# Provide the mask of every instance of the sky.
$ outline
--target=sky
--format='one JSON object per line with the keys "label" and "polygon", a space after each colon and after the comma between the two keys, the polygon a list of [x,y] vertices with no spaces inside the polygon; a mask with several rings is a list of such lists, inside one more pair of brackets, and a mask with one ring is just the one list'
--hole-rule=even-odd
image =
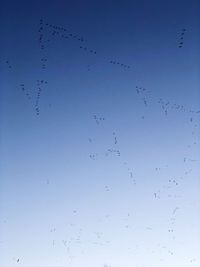
{"label": "sky", "polygon": [[1,33],[0,52],[0,236],[0,265],[4,267],[91,267],[174,267],[200,266],[200,193],[200,84],[199,75],[200,61],[199,46],[200,36],[199,1],[173,0],[165,1],[151,0],[113,1],[109,0],[61,1],[2,1],[0,11]]}

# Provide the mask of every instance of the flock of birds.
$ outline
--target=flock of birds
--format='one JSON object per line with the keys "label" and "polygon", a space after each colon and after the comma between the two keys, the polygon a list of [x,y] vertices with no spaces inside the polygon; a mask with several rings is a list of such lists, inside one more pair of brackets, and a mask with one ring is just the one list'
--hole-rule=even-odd
{"label": "flock of birds", "polygon": [[1,59],[1,61],[0,62],[9,69],[11,70],[12,68],[12,63],[11,65],[10,60],[6,59]]}
{"label": "flock of birds", "polygon": [[[161,109],[164,113],[166,115],[168,115],[168,113],[171,109],[172,110],[183,112],[191,115],[188,116],[190,116],[193,114],[196,115],[200,113],[200,110],[198,110],[190,109],[183,105],[175,103],[171,103],[169,100],[165,100],[162,98],[158,98],[153,96],[151,91],[146,89],[142,87],[136,86],[136,92],[146,107],[148,102],[149,101],[153,101],[160,105]],[[193,118],[191,117],[190,117],[190,121],[193,122]]]}
{"label": "flock of birds", "polygon": [[[56,36],[60,38],[66,39],[70,38],[82,43],[85,43],[85,38],[75,33],[73,33],[66,28],[45,22],[43,19],[40,19],[39,26],[39,37],[38,39],[41,50],[47,49],[46,48],[45,44],[55,39],[54,37]],[[173,104],[161,98],[160,97],[157,101],[166,116],[168,112],[173,109],[179,111],[194,113],[200,113],[200,110],[196,111],[191,109],[188,109],[182,105],[174,103]],[[147,108],[148,102],[148,98],[152,97],[151,91],[146,89],[142,87],[136,86],[136,92],[141,98],[143,103]],[[40,111],[39,102],[42,89],[37,84],[37,88],[36,102],[34,107],[36,112],[36,115],[40,115]],[[108,60],[107,58],[107,62],[113,65],[117,65],[128,69],[132,68],[128,65],[115,60]],[[41,66],[42,70],[47,70],[47,62],[48,60],[46,56],[41,57]],[[186,30],[185,28],[181,30],[179,43],[179,47],[183,47],[183,41]],[[78,47],[85,51],[96,55],[97,51],[93,49],[90,49],[86,46],[82,45]],[[26,96],[30,101],[31,98],[30,93],[22,84],[21,88],[24,92]],[[95,118],[97,124],[104,118]],[[11,65],[8,60],[5,61],[9,68],[11,68]],[[49,38],[45,40],[45,36],[49,33],[50,34]],[[143,119],[146,117],[142,116],[140,117]],[[47,29],[49,32],[44,31]],[[90,67],[87,68],[90,70]],[[189,119],[192,120],[192,118]]]}
{"label": "flock of birds", "polygon": [[[170,193],[170,189],[171,190],[173,191],[174,187],[175,187],[179,186],[184,179],[184,175],[185,177],[190,173],[191,173],[192,169],[188,169],[181,177],[168,179],[167,183],[162,188],[157,190],[157,192],[154,192],[154,197],[160,200],[161,196],[161,195],[165,195],[166,192],[168,198],[175,198],[180,197],[174,193]],[[111,145],[111,148],[109,148],[101,155],[99,154],[101,153],[93,153],[89,155],[90,159],[95,160],[96,160],[101,156],[105,156],[114,155],[121,157],[121,153],[119,148],[119,144],[116,132],[112,133],[114,139]],[[128,172],[131,179],[134,185],[136,185],[136,176],[133,171],[128,166],[127,168]],[[99,121],[104,121],[105,117],[94,115],[93,117],[98,127],[100,125]],[[142,92],[150,93],[150,91],[144,88],[136,86],[136,90],[139,95]],[[189,162],[198,162],[198,160],[192,159],[185,157],[184,156],[183,161],[184,163]],[[159,172],[163,170],[163,167],[156,167],[154,171]],[[184,106],[176,105],[176,107],[179,111],[179,106],[180,106],[182,111],[186,111],[186,108],[182,107]],[[123,164],[127,166],[127,162],[122,160],[121,164]],[[91,144],[93,139],[89,138],[88,139],[88,140]],[[166,165],[164,170],[168,169],[168,165]],[[197,127],[197,121],[193,126]],[[197,144],[197,142],[193,142],[193,146]],[[162,107],[163,105],[162,100],[157,103],[162,103]],[[167,102],[167,106],[169,105],[170,107],[170,102]],[[189,112],[194,112],[193,110],[189,110]],[[174,106],[173,104],[171,108],[175,107]],[[192,120],[190,119],[191,122],[193,122],[193,118]],[[144,103],[144,104],[146,108],[146,103]],[[165,115],[167,115],[166,113],[165,111]],[[96,119],[99,118],[99,120]]]}
{"label": "flock of birds", "polygon": [[[69,30],[61,26],[58,26],[53,24],[47,23],[42,19],[40,19],[39,36],[39,43],[42,50],[43,50],[47,47],[45,45],[50,42],[54,40],[55,40],[56,37],[63,40],[72,39],[76,41],[80,42],[83,44],[78,46],[81,50],[92,55],[98,55],[97,50],[95,49],[91,49],[89,46],[85,45],[85,38],[82,37],[75,33],[73,33]],[[105,59],[107,63],[121,67],[125,69],[129,69],[132,67],[117,60],[110,60],[106,57]],[[44,39],[46,35],[48,35],[47,39]]]}
{"label": "flock of birds", "polygon": [[185,27],[184,29],[182,29],[180,34],[178,47],[181,48],[183,47],[184,43],[184,38],[186,31]]}
{"label": "flock of birds", "polygon": [[46,70],[47,58],[42,58],[41,61],[43,71],[44,70]]}
{"label": "flock of birds", "polygon": [[[36,94],[34,107],[35,111],[35,113],[37,116],[40,115],[40,100],[42,91],[44,88],[42,87],[48,83],[46,80],[37,80],[36,85],[36,90],[35,94]],[[26,86],[25,88],[25,84],[20,84],[20,87],[22,91],[25,95],[28,100],[32,100],[33,98],[33,96],[30,91]]]}
{"label": "flock of birds", "polygon": [[41,94],[43,87],[44,84],[47,84],[47,81],[41,80],[37,80],[37,85],[36,89],[37,87],[37,92],[35,106],[36,115],[39,115],[40,113],[40,100]]}
{"label": "flock of birds", "polygon": [[[40,48],[42,51],[46,49],[46,45],[57,38],[62,39],[72,39],[79,42],[79,49],[84,51],[93,55],[98,55],[97,51],[88,47],[85,43],[85,38],[77,34],[72,32],[66,28],[45,22],[41,18],[39,24],[39,37],[38,39]],[[162,98],[154,97],[152,91],[143,87],[136,85],[135,90],[136,94],[142,102],[145,108],[150,107],[152,102],[159,104],[160,110],[165,114],[163,115],[168,116],[169,112],[176,111],[187,113],[189,120],[193,125],[193,136],[198,127],[196,115],[200,114],[200,110],[189,109],[183,105],[171,102]],[[41,94],[48,82],[40,79],[36,83],[36,88],[34,92],[25,87],[24,83],[20,84],[21,91],[23,92],[28,101],[33,100],[35,113],[38,117],[41,111],[40,102]],[[165,194],[170,198],[177,198],[180,196],[174,193],[174,189],[180,186],[184,178],[183,177],[169,178],[163,186],[153,193],[153,197],[158,201]],[[122,158],[122,154],[119,147],[120,143],[117,135],[114,130],[112,133],[113,140],[111,145],[102,155],[106,157],[113,155]],[[175,232],[174,227],[176,223],[176,217],[180,209],[180,207],[175,206],[169,220],[169,226],[167,231],[175,240]],[[68,253],[70,253],[70,247],[73,242],[80,243],[83,229],[81,227],[78,231],[77,235],[69,240],[63,239],[62,243],[67,249]],[[121,164],[125,165],[132,183],[136,186],[137,185],[137,181],[135,173],[125,160],[121,160]],[[94,114],[92,117],[97,127],[101,127],[107,118]],[[117,60],[112,60],[106,59],[107,63],[121,67],[125,69],[129,69],[132,67]],[[182,29],[179,40],[179,48],[183,47],[186,29]],[[41,57],[41,66],[42,70],[46,70],[48,60],[46,56]],[[94,244],[103,244],[101,240],[103,235],[103,232],[95,232],[97,240]],[[92,152],[88,157],[92,160],[97,160],[101,153]],[[186,157],[184,157],[183,162],[196,162],[197,160]],[[10,70],[12,67],[9,60],[5,60],[6,65]],[[110,192],[112,187],[105,185],[104,188],[106,192]],[[158,172],[162,171],[162,167],[156,167],[154,171]],[[183,174],[186,176],[193,170],[189,169]],[[53,234],[57,231],[55,227],[49,231]],[[91,137],[87,139],[91,143],[93,143],[93,139]],[[191,259],[190,263],[196,262],[196,259]],[[55,246],[55,240],[54,238],[51,245]],[[77,210],[73,210],[74,215],[77,215]],[[173,255],[173,251],[168,250],[169,254]],[[126,224],[126,228],[130,228],[130,224]],[[21,259],[17,258],[16,262],[19,263]],[[147,230],[152,230],[152,227],[147,227]],[[106,215],[107,219],[111,215]],[[109,267],[105,263],[104,267]],[[49,38],[45,39],[47,34]],[[129,218],[130,214],[128,213],[127,217]],[[193,145],[197,144],[196,140]],[[146,117],[142,116],[142,120]],[[49,186],[49,179],[48,184]]]}
{"label": "flock of birds", "polygon": [[20,84],[20,89],[21,87],[22,93],[23,91],[28,100],[31,100],[31,96],[29,90],[26,88],[24,84]]}

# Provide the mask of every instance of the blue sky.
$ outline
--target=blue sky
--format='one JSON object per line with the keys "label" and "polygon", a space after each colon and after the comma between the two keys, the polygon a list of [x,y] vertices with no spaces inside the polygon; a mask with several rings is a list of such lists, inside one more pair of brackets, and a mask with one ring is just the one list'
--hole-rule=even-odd
{"label": "blue sky", "polygon": [[63,266],[82,267],[90,266],[101,267],[163,267],[174,266],[178,267],[199,266],[200,260],[198,251],[200,244],[199,216],[200,204],[199,191],[200,187],[199,174],[200,149],[199,140],[200,97],[199,88],[199,1],[139,1],[132,1],[3,1],[0,13],[1,20],[0,97],[1,138],[0,167],[0,235],[1,265],[7,267],[44,267]]}

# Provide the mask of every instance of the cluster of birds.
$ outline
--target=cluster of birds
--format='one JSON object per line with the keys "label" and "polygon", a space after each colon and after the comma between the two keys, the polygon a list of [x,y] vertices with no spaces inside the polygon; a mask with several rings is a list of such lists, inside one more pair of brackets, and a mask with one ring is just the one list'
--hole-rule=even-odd
{"label": "cluster of birds", "polygon": [[130,69],[131,67],[132,66],[121,63],[120,62],[111,60],[109,63],[115,65],[121,66],[121,67]]}
{"label": "cluster of birds", "polygon": [[184,43],[184,36],[186,32],[186,31],[185,27],[184,29],[182,29],[180,34],[178,46],[180,48],[182,48]]}
{"label": "cluster of birds", "polygon": [[[36,95],[34,108],[37,116],[40,115],[40,100],[41,94],[43,87],[43,86],[47,84],[47,81],[45,80],[37,80],[36,85]],[[33,98],[30,93],[28,89],[25,86],[25,84],[20,84],[20,89],[21,87],[22,93],[23,91],[25,95],[28,100],[34,99]]]}
{"label": "cluster of birds", "polygon": [[46,82],[48,81],[42,80],[37,80],[37,85],[36,89],[37,87],[37,92],[35,106],[36,115],[40,115],[40,99],[42,90],[42,86],[48,83]]}
{"label": "cluster of birds", "polygon": [[[66,231],[68,234],[62,238],[57,238],[56,231],[56,227],[51,233],[53,234],[52,238],[54,238],[52,242],[52,247],[63,245],[67,254],[69,259],[71,260],[75,257],[73,251],[77,251],[77,247],[84,254],[84,248],[82,240],[84,235],[84,229],[75,223],[70,223],[66,225],[68,231]],[[106,238],[103,231],[99,230],[92,230],[87,237],[87,242],[94,245],[101,246],[112,243],[113,242]],[[169,227],[167,231],[172,239],[175,239],[175,230],[172,228],[176,227],[176,218],[179,207],[176,206],[172,211],[169,224]],[[132,228],[130,224],[131,222],[130,220],[132,216],[129,211],[125,216],[121,219],[124,224],[124,229],[131,230]],[[174,255],[175,253],[173,250],[169,249],[167,245],[159,243],[157,245],[157,249],[161,248],[171,255]],[[139,245],[136,245],[135,248],[132,248],[132,253],[138,251]],[[151,231],[154,229],[148,226],[143,228],[146,230]],[[111,216],[110,214],[106,214],[105,217],[106,220],[109,220]],[[110,189],[109,186],[105,186],[105,191],[109,193]],[[192,258],[188,261],[192,262],[196,261],[196,258]],[[112,266],[110,265],[104,264],[104,266]]]}
{"label": "cluster of birds", "polygon": [[[119,150],[118,149],[111,148],[107,149],[104,155],[107,156],[110,154],[114,154],[118,156],[122,155],[121,154]],[[105,117],[98,117],[97,115],[93,115],[93,118],[98,126],[100,123],[101,122],[105,120]],[[90,159],[95,160],[96,160],[99,155],[99,153],[94,153],[89,155]],[[114,145],[117,145],[118,142],[117,137],[115,132],[112,133],[114,139],[113,142]],[[92,139],[90,138],[88,138],[88,140],[91,144],[92,143]]]}
{"label": "cluster of birds", "polygon": [[[59,26],[52,24],[44,22],[43,19],[40,19],[39,36],[39,41],[41,49],[45,49],[45,45],[44,44],[49,42],[53,40],[52,38],[58,37],[62,39],[68,39],[70,38],[80,42],[85,42],[85,39],[77,34],[73,33],[66,28],[62,26]],[[119,60],[110,60],[106,59],[107,63],[121,67],[125,69],[129,69],[132,67],[131,66],[118,61]],[[80,49],[91,54],[96,55],[97,55],[97,51],[94,49],[92,49],[85,45],[80,45],[79,48]],[[49,32],[45,32],[45,35],[50,35],[46,40],[44,37],[44,28],[46,28],[50,31]]]}
{"label": "cluster of birds", "polygon": [[168,111],[170,103],[169,101],[165,102],[167,101],[163,101],[163,99],[159,99],[158,103],[161,105],[162,109],[166,116],[168,113]]}
{"label": "cluster of birds", "polygon": [[[64,247],[70,261],[73,259],[72,253],[73,247],[77,245],[81,246],[81,238],[83,234],[83,229],[79,227],[76,229],[77,228],[75,224],[71,223],[67,225],[66,226],[66,227],[70,227],[69,232],[72,232],[73,230],[74,234],[71,233],[71,234],[70,238],[69,236],[64,237],[64,239],[60,240],[56,240],[56,234],[57,230],[55,227],[52,229],[50,231],[52,235],[53,240],[52,241],[52,245],[54,248],[57,244],[58,245],[62,244]],[[81,249],[82,251],[83,253],[83,249]]]}
{"label": "cluster of birds", "polygon": [[112,149],[107,149],[106,156],[110,155],[108,154],[113,154],[113,153],[117,155],[118,156],[122,155],[121,154],[119,150],[111,148]]}
{"label": "cluster of birds", "polygon": [[[148,104],[147,103],[147,97],[148,96],[149,97],[150,92],[151,94],[150,90],[147,89],[142,87],[136,86],[136,91],[137,95],[138,95],[140,96],[142,101],[146,108]],[[144,116],[141,118],[144,119]],[[146,96],[146,94],[148,94],[147,96]]]}
{"label": "cluster of birds", "polygon": [[168,112],[171,108],[171,110],[175,110],[184,112],[195,113],[195,111],[190,109],[189,111],[186,107],[183,106],[185,105],[182,105],[174,103],[173,104],[168,101],[166,101],[161,98],[160,98],[157,103],[160,104],[160,105],[162,109],[165,112],[166,116]]}
{"label": "cluster of birds", "polygon": [[114,144],[116,145],[118,143],[116,134],[117,133],[113,132],[114,140]]}
{"label": "cluster of birds", "polygon": [[110,191],[110,188],[107,186],[105,186],[105,191],[108,192]]}
{"label": "cluster of birds", "polygon": [[[175,103],[171,103],[169,100],[165,100],[162,98],[153,97],[153,95],[151,91],[145,88],[138,86],[136,86],[136,93],[140,98],[146,108],[148,105],[148,103],[154,103],[159,105],[161,110],[165,115],[166,117],[169,113],[170,112],[174,111],[178,112],[182,112],[188,115],[189,122],[193,124],[192,136],[193,135],[198,135],[198,120],[199,120],[198,116],[200,112],[200,110],[196,110],[192,109],[180,104]],[[191,144],[193,145],[197,145],[197,141],[195,141]],[[140,118],[144,119],[144,115]],[[189,148],[191,148],[191,145],[188,145]]]}
{"label": "cluster of birds", "polygon": [[174,239],[176,238],[175,234],[176,222],[176,216],[177,212],[180,208],[179,207],[175,207],[172,212],[172,214],[169,220],[169,227],[168,232],[171,236],[173,240]]}
{"label": "cluster of birds", "polygon": [[150,90],[147,89],[142,87],[136,86],[136,90],[137,94],[140,94],[146,92],[146,93],[150,93]]}
{"label": "cluster of birds", "polygon": [[6,65],[8,69],[12,69],[12,66],[9,60],[7,59],[1,59],[1,62],[5,65]]}
{"label": "cluster of birds", "polygon": [[83,50],[96,55],[97,53],[97,51],[90,49],[88,49],[88,48],[84,46],[80,46],[79,48]]}
{"label": "cluster of birds", "polygon": [[98,124],[98,125],[103,121],[105,121],[105,117],[98,117],[97,115],[93,115],[93,119],[95,120],[96,124]]}
{"label": "cluster of birds", "polygon": [[174,185],[178,186],[178,183],[175,179],[171,180],[173,179],[169,179],[169,183],[173,183]]}
{"label": "cluster of birds", "polygon": [[[200,113],[200,110],[195,110],[186,108],[184,105],[182,105],[175,103],[169,103],[171,102],[167,100],[167,101],[162,98],[159,98],[159,99],[155,101],[160,105],[165,114],[167,114],[167,112],[169,109],[173,109],[179,111],[191,113],[196,113],[196,114]],[[151,97],[151,98],[153,97],[152,94],[151,90],[149,90],[145,88],[137,86],[136,87],[136,91],[137,95],[142,96],[142,98],[143,100]]]}
{"label": "cluster of birds", "polygon": [[[165,191],[167,193],[167,197],[172,198],[179,198],[180,196],[171,192],[171,193],[168,192],[170,189],[173,190],[174,186],[178,186],[182,180],[184,178],[180,177],[177,181],[177,179],[169,179],[168,181],[168,185],[163,186],[163,188],[154,193],[154,198],[160,199],[161,194],[162,192],[162,196]],[[159,99],[158,103],[160,104],[166,115],[167,115],[166,112],[168,108],[172,108],[171,109],[175,108],[179,110],[187,111],[187,110],[187,109],[180,105],[174,104],[170,106],[170,102],[168,100],[167,102],[162,99]],[[114,154],[117,156],[121,156],[120,149],[110,148],[106,150],[105,156],[107,156],[110,154]],[[136,86],[136,91],[138,95],[142,95],[146,93],[149,95],[151,94],[151,91],[145,88]],[[136,185],[136,180],[133,174],[133,172],[129,167],[128,169],[130,177],[135,185]],[[95,114],[93,117],[99,126],[99,122],[105,119],[104,117],[99,117]],[[115,132],[112,133],[112,134],[114,138],[114,145],[117,145],[118,143],[117,137]],[[94,160],[99,156],[99,153],[95,153],[90,155],[90,158]],[[161,171],[162,167],[156,167],[155,170],[156,172]],[[190,170],[186,172],[185,171],[185,175],[192,171]],[[89,142],[93,142],[91,138],[89,138]],[[195,112],[192,110],[188,110],[189,112]],[[186,160],[186,158],[184,158],[184,163]],[[168,165],[164,166],[168,168]],[[97,119],[102,118],[99,120]],[[144,99],[144,97],[141,98]]]}
{"label": "cluster of birds", "polygon": [[[37,116],[40,115],[40,99],[43,86],[47,84],[47,81],[42,79],[41,80],[37,80],[36,85],[36,97],[34,106],[35,112]],[[43,19],[40,19],[39,26],[40,24],[39,28],[38,33],[39,31],[39,42],[41,50],[44,50],[45,48],[44,43],[43,45],[44,37],[44,32],[43,34],[44,26]],[[20,86],[21,89],[24,93],[27,99],[29,100],[33,99],[33,96],[31,96],[30,89],[29,91],[23,82]],[[42,57],[40,60],[41,62],[41,66],[42,70],[46,70],[47,59],[46,57]],[[12,67],[7,59],[6,63],[9,67],[10,68]]]}
{"label": "cluster of birds", "polygon": [[[77,245],[77,244],[81,246],[82,242],[81,237],[82,239],[83,233],[83,228],[73,223],[71,223],[66,226],[70,226],[71,234],[71,236],[69,236],[64,239],[60,240],[56,240],[56,235],[55,235],[57,230],[55,227],[52,229],[50,231],[52,235],[53,240],[52,241],[52,246],[63,244],[70,256],[71,253],[73,249],[73,245]],[[97,230],[93,231],[95,232],[91,232],[91,239],[89,236],[88,240],[91,244],[103,246],[103,245],[111,243],[111,241],[107,239],[105,241],[104,232]],[[125,225],[124,227],[127,229],[130,228],[130,221],[131,214],[128,212],[122,220]],[[105,217],[105,221],[109,219],[112,216],[109,214],[105,214],[104,219]],[[109,192],[110,190],[109,186],[105,186],[104,188],[106,192]],[[147,226],[148,230],[152,230],[152,228],[148,227]],[[74,234],[71,233],[73,232]]]}
{"label": "cluster of birds", "polygon": [[91,154],[89,155],[90,159],[94,160],[98,157],[98,153],[94,153],[96,154]]}
{"label": "cluster of birds", "polygon": [[85,41],[84,40],[83,37],[81,37],[77,34],[72,33],[65,28],[60,26],[55,25],[47,23],[45,23],[45,26],[49,28],[50,28],[52,34],[55,35],[55,34],[59,35],[63,38],[72,38],[77,40],[81,42]]}
{"label": "cluster of birds", "polygon": [[[154,192],[154,197],[158,199],[162,198],[161,197],[162,194],[162,196],[166,195],[169,198],[178,198],[181,196],[176,194],[176,187],[181,186],[181,183],[184,179],[184,175],[185,177],[192,171],[190,170],[188,171],[186,171],[183,176],[176,178],[171,178],[167,180],[165,185],[161,188]],[[178,188],[181,189],[181,187]],[[174,212],[175,213],[176,209]]]}
{"label": "cluster of birds", "polygon": [[21,89],[24,93],[29,101],[30,99],[31,101],[31,96],[28,89],[26,88],[24,84],[20,84]]}
{"label": "cluster of birds", "polygon": [[131,181],[133,184],[134,185],[136,185],[136,179],[133,173],[133,169],[132,171],[128,166],[127,170],[128,170]]}
{"label": "cluster of birds", "polygon": [[[75,37],[77,36],[70,33],[69,34],[65,34],[61,32],[58,30],[52,30],[50,32],[52,38],[52,36],[54,37],[58,36],[58,37],[66,39],[71,38],[76,39],[79,41],[83,41],[83,39],[79,38],[78,39]],[[48,41],[49,43],[50,39],[47,39],[46,43]]]}
{"label": "cluster of birds", "polygon": [[[108,157],[109,155],[113,155],[119,157],[121,157],[121,153],[119,148],[115,148],[118,147],[118,140],[117,135],[115,131],[112,132],[113,140],[113,146],[112,148],[108,148],[103,154],[98,153],[94,153],[89,155],[90,159],[95,160],[97,160],[100,155],[103,156]],[[122,164],[124,168],[124,164],[126,167],[126,171],[127,169],[131,182],[132,183],[134,184],[132,185],[136,185],[136,178],[133,173],[133,170],[129,167],[127,166],[127,162],[125,161],[124,163],[122,160],[121,164]],[[103,117],[97,117],[97,115],[95,115],[93,116],[98,126],[99,124],[99,120],[98,122],[97,118],[101,118],[100,122],[101,121],[106,119]],[[90,138],[88,138],[88,140],[91,144],[92,143],[92,139]]]}
{"label": "cluster of birds", "polygon": [[38,32],[39,32],[39,39],[38,39],[41,50],[44,50],[45,48],[44,43],[43,45],[44,38],[44,34],[43,29],[44,31],[43,19],[40,19],[39,25],[40,24]]}
{"label": "cluster of birds", "polygon": [[9,61],[7,59],[5,62],[9,69],[13,68],[12,67]]}
{"label": "cluster of birds", "polygon": [[200,160],[192,159],[184,157],[183,161],[185,162],[183,163],[190,162],[198,162]]}
{"label": "cluster of birds", "polygon": [[46,69],[47,58],[41,58],[42,68],[43,70],[47,70]]}

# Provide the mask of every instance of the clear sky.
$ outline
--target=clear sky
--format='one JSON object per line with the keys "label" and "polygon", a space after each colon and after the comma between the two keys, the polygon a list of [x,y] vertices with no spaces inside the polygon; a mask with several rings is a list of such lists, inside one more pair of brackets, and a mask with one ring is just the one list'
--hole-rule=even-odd
{"label": "clear sky", "polygon": [[200,9],[199,1],[158,0],[106,1],[76,1],[1,1],[0,16],[0,52],[0,230],[0,266],[5,267],[134,267],[200,267],[200,226],[200,83],[199,79],[200,59],[199,51],[200,31],[199,17]]}

